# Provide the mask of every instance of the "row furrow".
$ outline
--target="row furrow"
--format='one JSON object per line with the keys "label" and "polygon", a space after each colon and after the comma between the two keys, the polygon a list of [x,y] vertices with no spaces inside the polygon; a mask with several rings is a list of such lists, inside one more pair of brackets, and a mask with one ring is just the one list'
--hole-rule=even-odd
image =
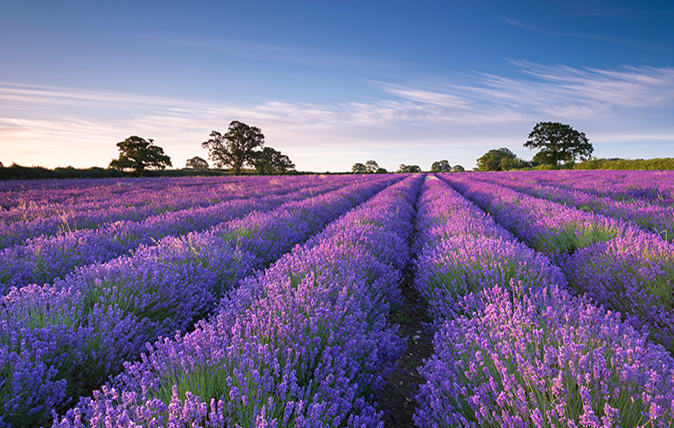
{"label": "row furrow", "polygon": [[577,427],[670,427],[674,421],[674,361],[662,347],[648,342],[646,335],[620,319],[620,315],[596,306],[587,298],[574,296],[567,290],[564,274],[549,258],[516,240],[480,210],[440,180],[429,180],[422,190],[418,206],[418,250],[416,286],[429,303],[435,321],[434,354],[419,371],[426,379],[417,396],[419,406],[414,418],[416,425],[422,427],[476,427],[487,426],[510,427]]}
{"label": "row furrow", "polygon": [[580,171],[558,170],[554,171],[530,171],[523,175],[517,172],[501,173],[504,175],[533,183],[546,184],[564,188],[580,190],[602,197],[608,197],[620,201],[641,201],[662,206],[674,206],[674,175],[673,171],[602,170]]}
{"label": "row furrow", "polygon": [[499,223],[531,247],[549,256],[562,268],[570,286],[580,294],[587,294],[590,298],[612,310],[622,313],[638,326],[648,328],[652,339],[674,353],[674,250],[674,246],[657,235],[646,232],[626,222],[579,210],[549,201],[532,197],[505,187],[465,177],[459,178],[443,176],[465,196],[481,208],[492,214]]}
{"label": "row furrow", "polygon": [[384,384],[383,376],[390,371],[404,347],[395,330],[387,325],[386,314],[400,299],[399,283],[402,268],[408,263],[410,255],[408,240],[413,232],[414,202],[422,180],[417,175],[394,185],[332,224],[323,232],[281,259],[262,274],[245,281],[224,299],[215,318],[198,324],[192,333],[156,342],[142,361],[128,366],[122,374],[89,398],[84,399],[60,421],[55,421],[54,427],[159,426],[189,426],[212,427],[239,426],[339,426],[382,427],[381,416],[372,402]]}
{"label": "row furrow", "polygon": [[571,188],[527,182],[516,180],[517,176],[496,173],[475,175],[476,178],[508,187],[515,190],[535,197],[549,200],[566,205],[605,216],[624,220],[634,224],[648,231],[658,234],[664,239],[670,241],[674,240],[674,206],[665,207],[649,203],[639,199],[629,202],[616,200],[608,197],[604,197]]}
{"label": "row furrow", "polygon": [[[122,197],[106,194],[91,201],[63,206],[56,204],[40,204],[31,201],[35,207],[22,209],[18,218],[12,218],[7,212],[6,219],[0,222],[0,249],[19,244],[29,238],[62,234],[83,229],[96,229],[110,223],[127,221],[140,222],[152,216],[184,210],[191,210],[208,207],[235,199],[263,198],[272,195],[281,195],[326,184],[326,180],[315,176],[308,177],[284,177],[280,178],[260,177],[250,177],[246,184],[227,181],[216,183],[204,181],[203,185],[180,186],[180,181],[173,182],[173,187],[156,191],[148,195],[145,191],[134,191],[134,197]],[[348,180],[341,178],[328,180],[332,185],[353,183],[353,177]],[[92,187],[91,192],[96,192],[96,188]]]}
{"label": "row furrow", "polygon": [[195,321],[211,312],[223,293],[235,286],[241,279],[266,266],[345,212],[399,178],[380,178],[349,186],[324,195],[285,204],[271,211],[253,213],[204,232],[165,238],[155,246],[141,248],[132,255],[80,269],[52,286],[32,286],[15,289],[4,298],[0,310],[0,370],[2,374],[0,420],[14,427],[33,427],[45,423],[53,411],[62,412],[81,395],[87,395],[109,377],[121,371],[125,360],[135,361],[147,342],[189,329]]}
{"label": "row furrow", "polygon": [[34,283],[38,284],[51,283],[57,278],[61,278],[80,266],[106,262],[129,252],[141,246],[151,246],[164,237],[184,235],[191,232],[203,231],[255,211],[265,211],[289,202],[301,200],[339,188],[342,184],[329,182],[315,187],[304,188],[293,192],[283,192],[276,194],[272,191],[265,197],[235,199],[207,207],[166,213],[154,216],[140,222],[123,221],[113,223],[97,229],[75,231],[64,235],[33,238],[20,245],[4,249],[0,254],[0,293],[5,294],[13,287],[20,287]]}

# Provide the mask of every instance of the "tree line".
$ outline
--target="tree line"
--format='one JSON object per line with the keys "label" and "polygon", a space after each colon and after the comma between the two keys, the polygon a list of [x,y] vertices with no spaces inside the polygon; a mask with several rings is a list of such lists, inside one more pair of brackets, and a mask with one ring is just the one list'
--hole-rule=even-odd
{"label": "tree line", "polygon": [[[593,147],[584,133],[575,130],[569,125],[556,122],[540,122],[535,125],[523,147],[539,150],[530,162],[520,159],[508,148],[492,149],[476,160],[479,171],[494,171],[533,167],[539,165],[555,167],[561,164],[573,164],[577,159],[588,160],[593,151]],[[245,166],[253,166],[258,174],[286,173],[296,167],[288,156],[270,147],[264,147],[264,136],[260,128],[234,120],[229,124],[228,131],[224,134],[214,130],[210,135],[208,140],[202,143],[202,147],[208,150],[210,160],[218,167],[227,167],[234,174],[240,174]],[[152,139],[146,140],[137,136],[132,136],[117,144],[120,152],[119,158],[110,161],[110,167],[119,170],[132,170],[138,175],[142,175],[147,168],[163,169],[171,164],[170,156],[165,155],[162,148],[154,144]],[[380,167],[375,160],[369,160],[364,163],[355,163],[350,172],[358,174],[388,173],[387,169]],[[447,159],[436,161],[431,165],[430,172],[460,172],[466,170],[460,165],[451,166]],[[196,170],[205,170],[209,168],[207,161],[197,156],[187,160],[186,167]],[[414,173],[421,172],[421,168],[417,165],[400,164],[397,173]]]}
{"label": "tree line", "polygon": [[538,167],[548,169],[560,166],[570,167],[574,165],[577,160],[588,161],[593,153],[593,147],[585,133],[574,130],[570,125],[557,122],[540,122],[535,125],[523,147],[531,149],[539,149],[530,162],[519,158],[509,149],[505,147],[490,150],[476,160],[479,171],[504,171],[508,170]]}
{"label": "tree line", "polygon": [[[538,122],[523,145],[530,149],[539,149],[531,161],[520,159],[507,147],[492,149],[476,160],[479,171],[495,171],[536,168],[540,169],[563,168],[586,169],[636,169],[669,170],[674,169],[674,158],[640,159],[599,159],[591,157],[593,147],[584,133],[576,131],[569,125],[556,122]],[[222,171],[211,169],[207,161],[199,156],[186,160],[186,169],[162,171],[172,165],[170,157],[151,139],[147,140],[138,136],[132,136],[118,143],[119,157],[111,161],[108,169],[96,167],[83,169],[57,167],[53,170],[41,167],[26,167],[15,164],[5,168],[0,161],[0,180],[13,179],[82,178],[105,178],[120,177],[129,172],[135,175],[221,175]],[[264,136],[259,128],[237,121],[232,121],[224,135],[214,129],[201,146],[209,151],[209,158],[216,168],[228,168],[230,173],[240,174],[246,166],[253,167],[258,174],[283,174],[294,171],[295,165],[288,156],[272,148],[264,146]],[[389,172],[372,159],[362,163],[357,162],[352,166],[351,173],[362,174],[383,174]],[[430,172],[462,172],[466,170],[460,165],[450,165],[447,159],[432,162]],[[415,173],[423,171],[418,165],[400,164],[397,173]]]}
{"label": "tree line", "polygon": [[[352,167],[351,172],[355,174],[385,174],[390,172],[384,168],[380,167],[376,161],[372,160],[368,160],[365,164],[357,162]],[[444,159],[439,161],[434,162],[431,166],[430,172],[461,172],[465,171],[464,167],[460,165],[451,166],[448,161],[448,160]],[[397,173],[418,173],[422,172],[421,168],[417,165],[412,165],[400,164]]]}
{"label": "tree line", "polygon": [[[214,130],[209,136],[210,138],[202,143],[202,147],[208,150],[209,158],[217,168],[227,167],[233,174],[240,174],[245,166],[254,167],[257,173],[262,174],[286,173],[294,169],[295,165],[288,156],[270,147],[264,147],[264,136],[260,128],[248,125],[238,121],[233,121],[229,124],[228,131],[224,134]],[[147,140],[138,136],[131,136],[118,144],[119,157],[110,162],[109,167],[121,171],[132,171],[135,175],[143,176],[148,169],[157,169],[162,170],[173,165],[170,157],[164,153],[163,149],[155,144],[151,138]],[[206,159],[196,156],[186,161],[186,168],[202,171],[210,169]]]}
{"label": "tree line", "polygon": [[[509,149],[505,147],[490,150],[485,154],[477,159],[477,170],[482,171],[501,171],[536,167],[553,168],[562,164],[567,167],[574,165],[576,160],[588,161],[593,151],[593,147],[584,133],[576,131],[569,125],[556,122],[540,122],[535,125],[523,146],[532,149],[539,149],[530,162],[519,158]],[[466,170],[460,165],[451,166],[447,159],[432,162],[430,172],[461,172]],[[366,164],[355,163],[352,168],[352,173],[371,173],[380,172],[375,161],[369,160]],[[401,164],[397,172],[402,173],[410,173],[421,172],[421,168],[417,165],[409,165]]]}

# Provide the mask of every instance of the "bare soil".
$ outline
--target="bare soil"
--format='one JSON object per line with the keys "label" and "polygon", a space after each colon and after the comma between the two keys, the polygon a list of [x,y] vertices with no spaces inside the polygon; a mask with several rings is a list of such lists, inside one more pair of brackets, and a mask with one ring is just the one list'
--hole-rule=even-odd
{"label": "bare soil", "polygon": [[414,287],[414,272],[410,266],[406,271],[401,285],[404,303],[389,314],[389,322],[399,325],[399,332],[402,337],[407,339],[408,348],[398,361],[397,368],[386,378],[387,384],[381,395],[379,408],[384,411],[385,428],[394,428],[413,427],[414,425],[412,417],[417,406],[417,402],[414,397],[418,390],[418,385],[425,382],[417,370],[432,353],[432,331],[427,325],[431,320],[427,313],[426,303]]}

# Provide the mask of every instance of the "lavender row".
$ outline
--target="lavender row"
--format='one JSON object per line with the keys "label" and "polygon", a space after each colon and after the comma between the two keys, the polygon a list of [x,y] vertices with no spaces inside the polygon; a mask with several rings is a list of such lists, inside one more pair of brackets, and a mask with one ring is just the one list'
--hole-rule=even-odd
{"label": "lavender row", "polygon": [[435,180],[426,182],[419,201],[417,223],[419,247],[415,285],[428,300],[436,322],[433,355],[419,371],[426,379],[417,397],[420,405],[413,418],[419,427],[459,426],[540,427],[668,427],[674,423],[674,361],[662,347],[648,343],[645,335],[619,319],[619,315],[594,306],[586,298],[574,297],[565,290],[566,282],[562,273],[549,259],[517,241],[443,182]]}
{"label": "lavender row", "polygon": [[558,171],[532,171],[526,173],[527,181],[584,191],[599,196],[604,196],[621,201],[642,201],[663,206],[674,206],[674,171],[626,171],[608,170],[576,171],[560,170]]}
{"label": "lavender row", "polygon": [[[458,180],[452,177],[447,177],[464,195],[492,213],[498,222],[532,247],[554,257],[556,262],[562,268],[571,287],[579,293],[586,294],[595,301],[630,318],[636,326],[648,328],[652,339],[674,353],[674,247],[656,235],[645,232],[618,220],[582,211],[522,194],[501,186],[465,178]],[[561,244],[563,251],[554,249]]]}
{"label": "lavender row", "polygon": [[674,239],[674,205],[665,207],[651,204],[643,200],[639,199],[630,202],[618,201],[608,197],[604,197],[578,190],[551,185],[537,183],[533,180],[522,182],[522,174],[518,175],[503,173],[497,173],[481,174],[474,174],[476,178],[506,186],[520,192],[539,198],[547,199],[552,201],[574,207],[585,211],[589,211],[609,217],[618,218],[632,223],[647,230],[660,235],[664,239],[670,241]]}
{"label": "lavender row", "polygon": [[23,244],[2,250],[0,254],[0,290],[4,295],[13,287],[19,287],[32,283],[45,284],[64,276],[77,267],[110,260],[128,253],[141,245],[150,246],[165,236],[179,236],[194,231],[201,231],[256,210],[268,210],[288,201],[299,200],[339,188],[341,184],[330,182],[314,188],[310,187],[288,194],[276,194],[270,188],[269,195],[261,198],[235,199],[208,207],[166,213],[154,216],[140,222],[116,222],[96,230],[82,230],[58,236],[34,238]]}
{"label": "lavender row", "polygon": [[[234,199],[259,198],[272,194],[280,195],[325,182],[312,177],[273,179],[269,177],[250,177],[247,185],[225,181],[221,183],[204,182],[204,185],[181,186],[181,182],[176,179],[172,187],[148,196],[143,192],[134,192],[136,198],[119,198],[108,195],[108,199],[70,205],[66,207],[55,205],[40,206],[32,209],[14,210],[19,213],[21,220],[10,221],[4,220],[0,227],[0,249],[20,243],[26,239],[43,235],[47,236],[66,233],[82,229],[94,229],[115,221],[131,221],[138,222],[154,215],[189,209],[207,207]],[[334,184],[348,183],[343,179],[328,181]]]}
{"label": "lavender row", "polygon": [[[131,205],[136,206],[161,203],[169,199],[179,200],[183,197],[189,197],[191,190],[198,188],[209,188],[214,190],[214,195],[219,189],[235,191],[239,185],[240,178],[227,177],[223,178],[150,178],[118,179],[52,180],[22,182],[20,187],[16,186],[19,182],[0,182],[0,198],[3,210],[0,211],[0,219],[5,222],[50,216],[73,208],[93,209],[98,206],[107,207],[118,205]],[[14,184],[13,188],[6,188],[10,184]]]}
{"label": "lavender row", "polygon": [[[0,182],[0,191],[3,221],[9,211],[34,207],[50,207],[54,206],[64,208],[72,205],[89,204],[146,203],[158,201],[157,195],[189,196],[190,189],[208,187],[215,190],[235,191],[245,183],[249,177],[231,177],[126,178],[94,179],[43,180],[11,181]],[[271,178],[260,178],[261,182]]]}
{"label": "lavender row", "polygon": [[398,286],[402,269],[409,261],[408,239],[412,233],[413,205],[421,178],[411,177],[387,189],[365,204],[332,224],[322,233],[284,257],[261,275],[247,280],[224,300],[216,318],[198,324],[192,333],[156,342],[141,362],[127,366],[125,372],[68,413],[55,427],[155,426],[200,427],[250,426],[343,426],[380,427],[384,425],[372,401],[384,384],[383,376],[390,371],[405,345],[386,321],[387,310],[402,300]]}
{"label": "lavender row", "polygon": [[533,197],[500,185],[479,180],[468,175],[452,176],[447,174],[440,176],[479,207],[494,216],[498,223],[534,249],[544,253],[556,260],[560,260],[579,249],[598,242],[607,241],[620,236],[630,238],[649,234],[638,227],[627,222],[580,210],[542,199]]}
{"label": "lavender row", "polygon": [[37,426],[48,419],[52,410],[62,412],[81,395],[87,395],[110,376],[121,372],[124,360],[135,360],[147,342],[188,329],[199,319],[211,312],[224,293],[257,269],[261,269],[316,232],[326,224],[398,178],[379,178],[305,200],[287,203],[270,212],[255,212],[202,233],[191,233],[183,237],[166,237],[155,246],[141,248],[130,257],[122,257],[101,265],[97,264],[79,270],[50,286],[15,289],[6,296],[0,309],[0,386],[1,397],[0,420],[13,426]]}

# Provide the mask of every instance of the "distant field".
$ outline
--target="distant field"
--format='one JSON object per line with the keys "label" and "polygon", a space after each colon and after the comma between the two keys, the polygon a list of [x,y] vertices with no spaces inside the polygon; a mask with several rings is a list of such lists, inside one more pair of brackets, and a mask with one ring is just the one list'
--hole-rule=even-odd
{"label": "distant field", "polygon": [[[418,426],[671,427],[674,420],[674,171],[595,171],[560,170],[531,172],[248,177],[194,177],[0,182],[0,426],[20,427],[195,426],[381,426],[406,417]],[[388,403],[395,417],[385,418],[380,400],[390,374],[417,336],[401,336],[404,317],[394,316],[403,303],[401,288],[404,278],[419,292],[431,322],[426,333],[433,336],[431,357],[404,368],[422,380],[414,389],[413,405]]]}

